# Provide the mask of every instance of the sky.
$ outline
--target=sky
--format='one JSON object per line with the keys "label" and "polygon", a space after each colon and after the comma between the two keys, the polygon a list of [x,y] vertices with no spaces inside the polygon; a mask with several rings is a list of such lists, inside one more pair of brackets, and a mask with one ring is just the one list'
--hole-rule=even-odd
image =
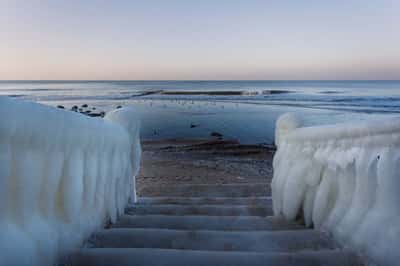
{"label": "sky", "polygon": [[26,1],[14,0],[0,0],[0,80],[133,80],[250,79],[267,80],[308,79],[400,79],[400,0],[282,0],[278,1],[228,0],[147,0],[139,1],[61,0],[57,1],[33,0]]}

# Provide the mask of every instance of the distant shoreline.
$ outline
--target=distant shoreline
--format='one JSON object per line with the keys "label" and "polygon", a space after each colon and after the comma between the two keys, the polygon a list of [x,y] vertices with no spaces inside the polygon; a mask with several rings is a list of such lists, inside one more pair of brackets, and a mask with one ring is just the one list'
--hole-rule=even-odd
{"label": "distant shoreline", "polygon": [[284,90],[263,90],[259,91],[255,90],[254,91],[250,90],[244,91],[246,90],[215,90],[211,91],[203,90],[204,91],[196,90],[186,90],[178,91],[166,90],[162,90],[159,94],[170,95],[218,95],[222,96],[243,95],[255,95],[264,94],[262,95],[277,94],[289,93],[292,91]]}

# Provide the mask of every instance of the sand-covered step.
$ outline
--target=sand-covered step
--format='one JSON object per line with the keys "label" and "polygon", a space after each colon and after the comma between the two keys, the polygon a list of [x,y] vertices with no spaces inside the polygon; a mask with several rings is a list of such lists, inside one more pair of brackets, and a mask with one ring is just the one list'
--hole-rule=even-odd
{"label": "sand-covered step", "polygon": [[89,246],[97,248],[149,248],[172,249],[203,250],[228,251],[280,252],[294,252],[304,250],[334,249],[335,247],[332,240],[324,234],[314,230],[276,231],[220,231],[198,230],[184,230],[129,228],[115,228],[95,232],[89,241]]}
{"label": "sand-covered step", "polygon": [[120,228],[124,227],[129,228],[160,228],[169,229],[192,230],[226,230],[224,231],[239,230],[245,231],[254,230],[294,230],[303,229],[304,227],[296,223],[284,221],[282,218],[269,216],[270,217],[244,216],[199,216],[201,215],[191,216],[149,215],[122,215],[118,220],[116,224],[113,225],[114,228]]}
{"label": "sand-covered step", "polygon": [[197,205],[202,205],[200,204],[211,205],[213,204],[220,205],[272,205],[272,201],[271,197],[138,197],[136,204],[144,205],[159,204],[164,204]]}
{"label": "sand-covered step", "polygon": [[133,205],[126,207],[125,212],[126,214],[137,215],[149,215],[153,214],[172,215],[200,215],[223,216],[238,216],[242,215],[247,216],[267,216],[273,214],[271,206],[243,205],[182,205],[170,204],[168,205]]}
{"label": "sand-covered step", "polygon": [[153,185],[146,186],[141,189],[141,195],[147,196],[182,197],[245,197],[270,196],[270,184],[266,183],[239,183],[237,184],[191,184],[171,185],[167,185],[163,186],[157,185],[151,186]]}
{"label": "sand-covered step", "polygon": [[70,256],[64,264],[74,266],[108,266],[112,265],[125,266],[175,266],[179,265],[202,266],[277,266],[341,266],[361,266],[359,259],[352,253],[345,251],[313,251],[290,253],[266,253],[244,252],[206,251],[173,250],[155,249],[146,249],[122,248],[118,249],[108,248],[95,248],[91,249],[82,249],[77,251]]}

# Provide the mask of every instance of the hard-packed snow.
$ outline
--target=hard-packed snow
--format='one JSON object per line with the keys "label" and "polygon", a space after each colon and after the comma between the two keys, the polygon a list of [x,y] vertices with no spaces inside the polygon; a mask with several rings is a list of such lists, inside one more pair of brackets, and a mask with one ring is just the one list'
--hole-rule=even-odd
{"label": "hard-packed snow", "polygon": [[307,226],[313,226],[318,229],[330,232],[337,241],[364,254],[380,265],[398,265],[400,256],[400,119],[393,119],[350,124],[341,124],[326,126],[305,127],[301,128],[301,121],[292,114],[285,114],[277,120],[276,136],[277,152],[274,158],[274,175],[272,183],[272,188],[274,211],[275,215],[282,215],[288,219],[293,220],[301,215]]}
{"label": "hard-packed snow", "polygon": [[78,247],[89,234],[109,221],[114,221],[123,210],[128,200],[135,198],[134,179],[139,167],[140,154],[139,133],[139,121],[133,109],[119,109],[107,115],[105,119],[88,117],[80,114],[34,103],[20,101],[5,97],[0,97],[0,252],[0,265],[51,265],[62,255],[71,248]]}

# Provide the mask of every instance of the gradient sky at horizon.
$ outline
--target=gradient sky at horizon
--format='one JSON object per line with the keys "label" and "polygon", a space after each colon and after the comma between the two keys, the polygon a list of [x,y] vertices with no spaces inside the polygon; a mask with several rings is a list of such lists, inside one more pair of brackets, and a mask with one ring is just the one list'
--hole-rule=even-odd
{"label": "gradient sky at horizon", "polygon": [[40,1],[0,0],[0,79],[60,79],[64,80],[111,79],[115,80],[124,79],[280,79],[400,79],[400,0],[338,0],[332,1],[302,0],[263,1],[205,0],[91,1],[65,0],[61,1]]}

